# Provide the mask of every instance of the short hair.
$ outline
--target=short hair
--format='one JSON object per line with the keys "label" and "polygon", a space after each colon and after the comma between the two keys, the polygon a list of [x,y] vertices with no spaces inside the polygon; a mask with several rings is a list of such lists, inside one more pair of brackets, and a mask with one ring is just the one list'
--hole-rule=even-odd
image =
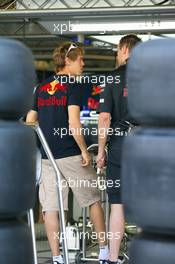
{"label": "short hair", "polygon": [[[53,53],[53,59],[55,66],[55,68],[56,72],[57,72],[61,70],[65,67],[65,58],[67,57],[69,58],[73,61],[75,61],[79,55],[82,55],[84,53],[83,48],[76,44],[72,42],[66,42],[64,43],[58,47],[56,47]],[[69,49],[72,44],[77,46],[77,47],[72,49],[68,52]]]}
{"label": "short hair", "polygon": [[129,51],[137,44],[142,41],[141,38],[140,39],[137,35],[133,34],[128,34],[130,35],[126,35],[120,39],[119,46],[120,48],[124,46],[126,46],[129,50]]}

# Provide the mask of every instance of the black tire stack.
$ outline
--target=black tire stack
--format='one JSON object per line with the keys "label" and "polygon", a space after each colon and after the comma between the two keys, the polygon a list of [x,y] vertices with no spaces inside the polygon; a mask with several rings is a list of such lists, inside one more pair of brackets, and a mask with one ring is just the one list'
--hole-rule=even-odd
{"label": "black tire stack", "polygon": [[35,195],[35,165],[36,145],[34,132],[31,128],[19,123],[18,119],[25,115],[31,108],[33,87],[35,82],[35,73],[33,63],[33,58],[31,52],[23,45],[16,41],[4,39],[0,39],[0,263],[26,264],[30,264],[34,263],[33,258],[33,253],[32,238],[30,229],[26,223],[22,221],[23,217],[29,209],[34,207]]}
{"label": "black tire stack", "polygon": [[134,131],[131,135],[125,138],[123,151],[122,170],[122,191],[125,214],[127,221],[137,224],[143,231],[132,241],[130,251],[130,264],[162,264],[166,263],[171,264],[175,264],[175,39],[162,39],[145,42],[139,45],[133,50],[128,66],[128,101],[130,113],[138,122],[141,126]]}

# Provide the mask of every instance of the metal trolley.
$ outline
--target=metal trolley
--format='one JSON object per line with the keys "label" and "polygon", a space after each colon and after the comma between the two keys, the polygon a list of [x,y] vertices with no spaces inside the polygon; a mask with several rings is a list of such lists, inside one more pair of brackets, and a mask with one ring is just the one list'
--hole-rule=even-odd
{"label": "metal trolley", "polygon": [[[96,170],[97,176],[98,187],[100,191],[100,198],[102,207],[104,211],[105,218],[106,232],[108,231],[109,219],[109,205],[107,201],[107,196],[104,184],[101,184],[101,182],[104,183],[105,181],[105,169],[103,173],[101,173],[97,168],[96,162],[96,158],[98,151],[98,144],[93,144],[88,147],[88,150],[91,156],[92,160],[92,167]],[[76,258],[75,260],[76,264],[79,264],[84,261],[98,261],[98,260],[97,256],[96,258],[92,256],[87,256],[87,249],[88,251],[87,241],[85,237],[82,241],[82,250],[78,252],[77,253]],[[87,230],[86,226],[87,212],[87,208],[83,208],[83,228],[82,230],[83,234],[86,234]]]}

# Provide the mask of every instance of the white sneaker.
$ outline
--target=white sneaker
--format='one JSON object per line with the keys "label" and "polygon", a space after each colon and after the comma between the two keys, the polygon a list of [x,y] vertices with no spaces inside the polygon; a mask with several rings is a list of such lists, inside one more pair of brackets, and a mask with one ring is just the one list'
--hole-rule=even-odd
{"label": "white sneaker", "polygon": [[119,264],[123,264],[125,262],[125,258],[123,256],[119,256],[117,263]]}
{"label": "white sneaker", "polygon": [[108,264],[108,260],[99,260],[99,264]]}

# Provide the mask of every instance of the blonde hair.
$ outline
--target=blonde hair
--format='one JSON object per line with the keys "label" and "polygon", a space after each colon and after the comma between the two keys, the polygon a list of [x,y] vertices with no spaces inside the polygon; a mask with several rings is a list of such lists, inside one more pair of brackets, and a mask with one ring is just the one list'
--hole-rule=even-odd
{"label": "blonde hair", "polygon": [[[57,72],[61,70],[65,67],[65,58],[67,57],[71,59],[73,61],[75,61],[79,55],[82,55],[84,53],[83,48],[74,43],[70,42],[65,42],[60,46],[56,48],[55,49],[53,53],[53,59],[55,66],[55,71]],[[72,44],[73,44],[77,46],[76,48],[72,48],[68,53],[68,51],[71,45]]]}

